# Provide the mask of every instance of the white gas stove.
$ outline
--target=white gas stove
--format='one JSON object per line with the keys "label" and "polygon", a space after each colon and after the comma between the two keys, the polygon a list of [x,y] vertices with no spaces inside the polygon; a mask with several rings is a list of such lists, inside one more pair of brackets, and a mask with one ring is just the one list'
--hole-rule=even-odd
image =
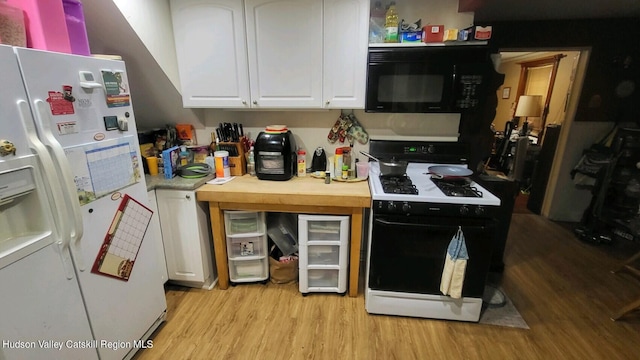
{"label": "white gas stove", "polygon": [[[384,190],[380,175],[379,163],[375,162],[370,162],[369,181],[372,198],[374,200],[383,200],[401,202],[417,202],[447,204],[473,205],[496,206],[500,206],[500,199],[484,188],[472,180],[467,178],[458,178],[451,181],[454,183],[461,183],[460,187],[469,188],[469,193],[474,195],[465,196],[462,191],[456,193],[456,196],[448,195],[435,184],[439,179],[432,180],[433,175],[428,173],[431,166],[441,165],[443,164],[425,163],[409,163],[406,172],[406,178],[400,181],[411,183],[417,191],[417,194],[395,193],[393,187],[386,192]],[[458,166],[466,168],[466,165],[449,165],[452,166]]]}
{"label": "white gas stove", "polygon": [[[409,162],[404,175],[397,177],[381,176],[379,163],[370,161],[369,182],[372,199],[367,256],[365,307],[369,313],[467,321],[478,321],[482,308],[482,297],[494,244],[496,219],[501,203],[499,198],[468,177],[438,179],[428,172],[432,165],[467,168],[466,162],[467,146],[458,143],[387,141],[371,140],[369,152],[374,156],[385,161],[389,159]],[[441,292],[441,280],[448,247],[453,237],[458,231],[462,231],[465,237],[468,259],[461,298],[453,298]]]}

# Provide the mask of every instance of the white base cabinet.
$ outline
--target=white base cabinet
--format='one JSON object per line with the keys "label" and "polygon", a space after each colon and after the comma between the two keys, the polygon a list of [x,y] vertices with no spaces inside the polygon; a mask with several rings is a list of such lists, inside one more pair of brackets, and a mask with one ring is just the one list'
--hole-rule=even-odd
{"label": "white base cabinet", "polygon": [[182,285],[207,289],[212,289],[217,281],[217,276],[213,251],[208,207],[208,203],[196,201],[195,191],[156,189],[156,195],[163,239],[169,280]]}
{"label": "white base cabinet", "polygon": [[147,230],[152,235],[148,237],[156,242],[156,248],[158,252],[157,256],[160,269],[162,282],[165,283],[168,281],[168,273],[166,263],[165,253],[160,222],[155,190],[148,191],[149,208],[154,212]]}
{"label": "white base cabinet", "polygon": [[332,292],[344,294],[347,290],[349,225],[349,216],[298,215],[299,246],[299,290],[304,295],[311,292]]}
{"label": "white base cabinet", "polygon": [[269,278],[268,263],[268,247],[265,216],[265,212],[237,211],[224,211],[229,273],[229,278],[232,283],[251,282],[264,282]]}

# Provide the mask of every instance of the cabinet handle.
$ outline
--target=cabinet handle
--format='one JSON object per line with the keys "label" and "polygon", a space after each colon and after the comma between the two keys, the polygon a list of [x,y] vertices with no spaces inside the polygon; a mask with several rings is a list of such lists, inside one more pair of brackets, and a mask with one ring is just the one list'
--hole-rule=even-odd
{"label": "cabinet handle", "polygon": [[247,104],[246,100],[242,100],[242,104],[245,105]]}
{"label": "cabinet handle", "polygon": [[326,105],[329,105],[330,103],[330,102],[328,99],[326,102]]}
{"label": "cabinet handle", "polygon": [[257,105],[257,101],[255,99],[253,102],[254,105]]}
{"label": "cabinet handle", "polygon": [[185,197],[188,201],[189,199],[190,201],[191,197],[190,195],[186,195]]}

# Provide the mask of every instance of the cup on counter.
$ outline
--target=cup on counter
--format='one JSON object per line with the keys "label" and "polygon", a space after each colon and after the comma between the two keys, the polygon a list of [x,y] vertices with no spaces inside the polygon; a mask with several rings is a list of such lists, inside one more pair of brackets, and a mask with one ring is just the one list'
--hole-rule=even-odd
{"label": "cup on counter", "polygon": [[149,171],[149,174],[153,176],[154,175],[158,175],[159,170],[158,169],[158,158],[154,156],[150,156],[152,157],[146,157],[146,159]]}
{"label": "cup on counter", "polygon": [[368,176],[369,168],[369,163],[367,162],[361,161],[356,163],[356,168],[357,178],[365,178],[365,180]]}

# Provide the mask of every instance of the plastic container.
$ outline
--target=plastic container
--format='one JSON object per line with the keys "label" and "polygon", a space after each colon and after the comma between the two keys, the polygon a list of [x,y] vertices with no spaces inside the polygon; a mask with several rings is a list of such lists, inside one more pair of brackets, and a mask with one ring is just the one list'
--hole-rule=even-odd
{"label": "plastic container", "polygon": [[78,0],[63,0],[63,6],[71,50],[73,54],[89,56],[90,55],[90,51],[84,16],[82,3]]}
{"label": "plastic container", "polygon": [[250,175],[251,176],[256,176],[255,165],[255,161],[254,148],[252,145],[248,153],[247,166],[247,171]]}
{"label": "plastic container", "polygon": [[385,20],[385,34],[384,43],[398,43],[398,24],[399,26],[398,15],[396,9],[396,5],[393,0],[390,4],[389,8],[386,13]]}
{"label": "plastic container", "polygon": [[27,43],[24,14],[21,9],[8,4],[4,0],[0,0],[0,44],[10,45],[15,46],[26,47]]}
{"label": "plastic container", "polygon": [[368,178],[369,166],[368,162],[356,162],[356,166],[357,178]]}
{"label": "plastic container", "polygon": [[[32,48],[65,53],[71,53],[71,48],[67,31],[63,6],[61,1],[41,0],[7,0],[7,4],[23,10],[26,27],[26,46]],[[0,3],[4,2],[0,0]]]}
{"label": "plastic container", "polygon": [[214,155],[216,174],[216,178],[230,178],[229,155],[229,151],[215,151]]}
{"label": "plastic container", "polygon": [[382,6],[380,1],[376,1],[374,6],[371,10],[370,15],[369,43],[384,43],[385,25],[385,20],[386,12]]}
{"label": "plastic container", "polygon": [[300,177],[306,176],[306,153],[304,149],[299,149],[297,153],[297,175]]}

